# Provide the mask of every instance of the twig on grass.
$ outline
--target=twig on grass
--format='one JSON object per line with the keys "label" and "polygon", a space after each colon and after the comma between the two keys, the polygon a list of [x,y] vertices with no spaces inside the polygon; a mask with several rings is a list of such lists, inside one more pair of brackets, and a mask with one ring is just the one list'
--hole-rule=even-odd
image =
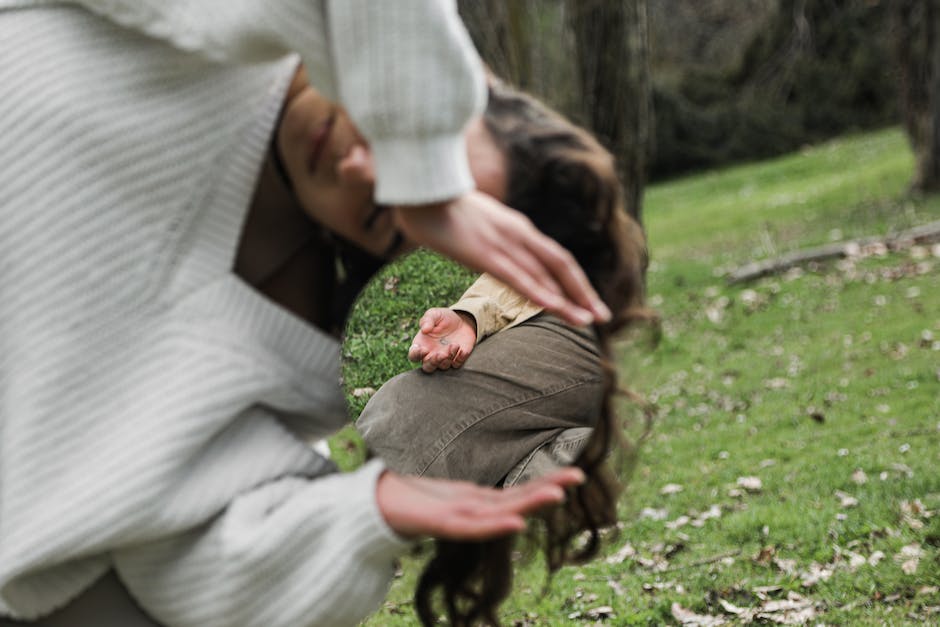
{"label": "twig on grass", "polygon": [[702,566],[721,561],[730,557],[736,557],[742,553],[742,549],[736,549],[712,556],[708,558],[704,558],[690,563],[677,566],[672,566],[660,572],[664,573],[671,572]]}
{"label": "twig on grass", "polygon": [[796,251],[765,261],[748,263],[730,272],[727,278],[729,284],[742,283],[772,274],[777,274],[805,263],[847,257],[851,249],[857,249],[875,244],[882,243],[889,249],[896,249],[915,244],[922,245],[940,241],[940,221],[935,221],[898,233],[882,237],[869,237],[852,240]]}

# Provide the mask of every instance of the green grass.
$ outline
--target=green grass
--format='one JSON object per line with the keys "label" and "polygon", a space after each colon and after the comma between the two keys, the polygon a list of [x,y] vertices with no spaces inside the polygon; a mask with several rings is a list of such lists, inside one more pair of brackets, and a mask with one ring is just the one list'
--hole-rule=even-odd
{"label": "green grass", "polygon": [[[894,129],[840,139],[774,160],[689,177],[647,188],[645,216],[653,259],[648,279],[650,300],[663,315],[663,337],[657,347],[626,337],[618,346],[623,382],[656,403],[657,419],[621,506],[622,529],[609,539],[605,556],[630,543],[637,555],[612,564],[603,558],[558,572],[548,586],[538,557],[518,568],[514,595],[503,607],[507,625],[577,625],[597,622],[590,610],[609,605],[615,616],[601,619],[616,625],[676,624],[671,607],[733,619],[721,602],[748,609],[797,593],[810,600],[816,612],[808,624],[893,625],[940,623],[940,314],[940,260],[924,250],[907,250],[845,262],[823,264],[729,288],[721,275],[740,263],[838,239],[884,234],[940,218],[940,198],[914,199],[904,194],[913,163],[902,133]],[[376,387],[394,373],[411,366],[404,357],[419,316],[427,306],[445,304],[461,291],[470,276],[430,254],[390,266],[365,294],[349,328],[344,375],[348,389]],[[422,559],[406,558],[385,608],[366,625],[417,625],[409,600]],[[354,432],[348,430],[331,441],[342,466],[356,465],[363,455]],[[762,489],[749,493],[736,485],[740,477],[759,477]],[[920,551],[915,572],[904,572],[905,551]],[[804,586],[814,565],[832,571],[828,577]],[[902,507],[913,501],[928,512],[905,517]],[[719,515],[682,525],[681,515],[694,521],[710,509]],[[677,494],[660,493],[667,483],[683,487]],[[355,412],[365,401],[350,397]]]}

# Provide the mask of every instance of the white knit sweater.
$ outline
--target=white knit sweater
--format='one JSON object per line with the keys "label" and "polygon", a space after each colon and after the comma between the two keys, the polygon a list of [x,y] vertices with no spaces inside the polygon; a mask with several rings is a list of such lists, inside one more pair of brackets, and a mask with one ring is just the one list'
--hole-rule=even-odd
{"label": "white knit sweater", "polygon": [[450,0],[336,0],[88,0],[79,4],[0,0],[0,614],[33,619],[66,604],[111,567],[151,616],[169,627],[346,625],[355,623],[380,604],[403,542],[386,526],[375,503],[376,462],[355,473],[325,475],[331,466],[304,443],[329,434],[345,422],[337,343],[259,295],[231,272],[239,234],[287,85],[300,54],[315,85],[341,97],[371,144],[377,164],[379,201],[414,203],[453,196],[471,186],[460,132],[468,117],[482,106],[482,73]]}

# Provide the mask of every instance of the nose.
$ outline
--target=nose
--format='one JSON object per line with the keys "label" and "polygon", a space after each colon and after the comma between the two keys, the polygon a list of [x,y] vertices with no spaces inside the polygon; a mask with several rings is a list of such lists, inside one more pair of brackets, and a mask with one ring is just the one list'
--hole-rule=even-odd
{"label": "nose", "polygon": [[355,144],[342,159],[338,162],[337,169],[339,177],[343,182],[350,184],[363,184],[374,185],[375,179],[374,164],[371,152],[364,144]]}

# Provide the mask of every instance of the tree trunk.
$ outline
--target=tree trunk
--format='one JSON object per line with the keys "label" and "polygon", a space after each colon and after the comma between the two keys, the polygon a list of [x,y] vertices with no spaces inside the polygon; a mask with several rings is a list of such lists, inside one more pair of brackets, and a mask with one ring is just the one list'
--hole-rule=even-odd
{"label": "tree trunk", "polygon": [[651,144],[652,105],[648,58],[648,29],[646,0],[565,0],[569,23],[575,38],[575,55],[586,123],[615,156],[625,189],[627,211],[639,221],[642,213],[642,198]]}
{"label": "tree trunk", "polygon": [[532,81],[531,72],[527,0],[463,0],[457,4],[460,14],[483,59],[497,76],[523,89],[529,89]]}
{"label": "tree trunk", "polygon": [[913,190],[921,192],[940,192],[940,0],[894,0],[893,7],[894,46],[898,71],[900,101],[903,120],[915,157],[915,170],[911,185]]}
{"label": "tree trunk", "polygon": [[497,75],[511,83],[534,94],[591,130],[615,156],[619,173],[624,184],[627,210],[639,221],[652,140],[652,103],[648,56],[647,0],[461,0],[458,5],[462,17],[482,57]]}

